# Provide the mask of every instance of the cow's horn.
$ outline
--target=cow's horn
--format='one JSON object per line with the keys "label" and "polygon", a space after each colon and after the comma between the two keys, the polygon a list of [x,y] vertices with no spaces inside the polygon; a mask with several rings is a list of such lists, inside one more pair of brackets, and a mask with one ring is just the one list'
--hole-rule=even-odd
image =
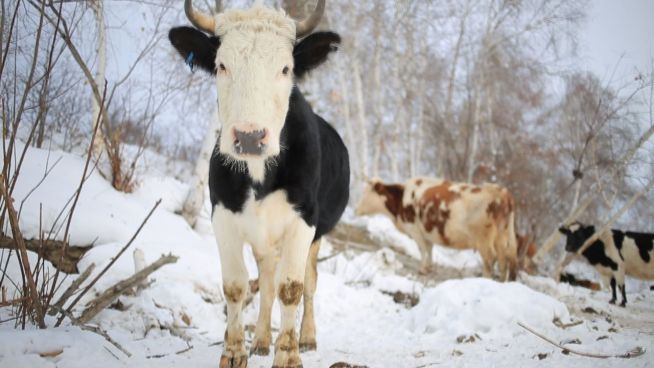
{"label": "cow's horn", "polygon": [[205,14],[195,9],[192,4],[192,0],[185,0],[184,9],[186,14],[188,18],[195,27],[199,29],[209,33],[214,34],[215,30],[215,19],[213,16]]}
{"label": "cow's horn", "polygon": [[296,38],[301,38],[307,35],[317,26],[321,19],[323,15],[325,7],[325,0],[319,0],[317,4],[315,9],[310,16],[305,19],[301,21],[296,21]]}

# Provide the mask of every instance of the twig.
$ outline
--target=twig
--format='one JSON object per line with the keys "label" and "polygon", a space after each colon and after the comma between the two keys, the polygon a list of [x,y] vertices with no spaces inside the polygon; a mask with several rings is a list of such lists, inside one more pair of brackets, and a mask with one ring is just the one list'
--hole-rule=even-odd
{"label": "twig", "polygon": [[176,355],[180,355],[189,351],[195,347],[192,345],[187,341],[186,340],[187,348],[184,349],[179,351],[175,352]]}
{"label": "twig", "polygon": [[83,330],[95,333],[103,337],[110,343],[113,345],[129,358],[133,355],[123,347],[109,336],[105,331],[100,328],[96,326],[84,325],[78,326]]}
{"label": "twig", "polygon": [[91,274],[95,267],[95,263],[92,263],[82,274],[78,276],[64,292],[57,302],[53,305],[48,313],[51,317],[52,316],[56,315],[58,311],[62,309],[67,300],[78,290],[80,286]]}
{"label": "twig", "polygon": [[16,245],[19,250],[23,269],[25,273],[27,284],[30,292],[31,304],[36,314],[36,319],[40,328],[46,328],[44,320],[44,316],[37,288],[31,272],[30,266],[25,243],[22,236],[11,196],[9,195],[5,186],[5,180],[4,176],[0,174],[0,190],[1,194],[4,199],[6,208],[8,212],[10,222],[13,235],[16,240]]}
{"label": "twig", "polygon": [[120,359],[109,349],[105,346],[102,347],[108,352],[116,359],[120,361]]}
{"label": "twig", "polygon": [[[80,179],[80,182],[76,190],[74,199],[72,203],[66,223],[63,239],[64,241],[63,251],[61,255],[61,261],[63,259],[68,243],[70,227],[72,223],[72,219],[80,196],[85,183],[87,174],[93,153],[94,142],[95,140],[101,125],[100,115],[104,114],[104,100],[106,97],[106,80],[103,93],[101,107],[96,123],[94,127],[89,146],[82,175]],[[54,295],[54,288],[56,287],[59,274],[59,269],[55,273],[50,292],[47,299],[46,306],[50,303]],[[60,324],[61,320],[60,318],[55,326],[56,327]]]}
{"label": "twig", "polygon": [[[159,199],[142,222],[139,227],[127,243],[107,265],[74,300],[69,306],[66,310],[67,313],[71,313],[72,309],[79,301],[95,284],[119,258],[133,242],[149,219],[161,202],[161,199]],[[61,323],[66,315],[62,314],[55,325],[57,328]]]}
{"label": "twig", "polygon": [[112,303],[112,301],[127,290],[129,290],[144,280],[149,275],[163,266],[167,264],[176,262],[178,258],[170,254],[160,257],[159,259],[132,276],[115,284],[89,303],[87,308],[77,320],[77,323],[84,324],[88,322],[100,312]]}
{"label": "twig", "polygon": [[565,323],[561,322],[558,318],[553,321],[553,323],[554,325],[562,329],[565,329],[579,325],[583,323],[583,320],[578,320],[573,322],[567,323]]}
{"label": "twig", "polygon": [[565,353],[567,352],[582,356],[594,358],[604,359],[611,358],[634,358],[640,356],[644,354],[646,350],[641,347],[637,347],[623,354],[605,354],[591,353],[574,350],[563,346],[551,339],[543,335],[529,327],[520,322],[517,322],[518,325],[523,328],[560,349]]}

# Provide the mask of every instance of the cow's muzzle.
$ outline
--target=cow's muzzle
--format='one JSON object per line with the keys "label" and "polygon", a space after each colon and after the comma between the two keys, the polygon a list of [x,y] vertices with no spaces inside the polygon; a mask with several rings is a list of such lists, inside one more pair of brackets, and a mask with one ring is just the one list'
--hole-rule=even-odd
{"label": "cow's muzzle", "polygon": [[267,135],[266,129],[249,131],[241,131],[234,128],[234,149],[237,154],[242,155],[261,155],[264,151],[266,147],[265,139]]}

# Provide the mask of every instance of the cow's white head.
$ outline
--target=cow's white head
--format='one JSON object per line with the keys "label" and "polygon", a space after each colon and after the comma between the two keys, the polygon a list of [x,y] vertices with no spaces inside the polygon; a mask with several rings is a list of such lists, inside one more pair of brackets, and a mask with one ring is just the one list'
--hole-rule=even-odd
{"label": "cow's white head", "polygon": [[201,13],[194,9],[190,0],[186,0],[185,9],[188,19],[199,29],[213,35],[208,36],[194,28],[180,27],[172,29],[169,34],[170,41],[186,60],[215,75],[218,90],[219,114],[222,125],[222,131],[218,147],[221,153],[237,161],[258,162],[279,154],[281,148],[280,137],[289,108],[289,100],[294,84],[294,78],[302,77],[306,72],[323,62],[329,52],[335,50],[340,38],[337,34],[329,32],[314,33],[306,37],[318,23],[324,11],[325,1],[320,0],[313,14],[303,21],[295,21],[280,10],[271,9],[258,5],[246,10],[229,10],[212,16]]}

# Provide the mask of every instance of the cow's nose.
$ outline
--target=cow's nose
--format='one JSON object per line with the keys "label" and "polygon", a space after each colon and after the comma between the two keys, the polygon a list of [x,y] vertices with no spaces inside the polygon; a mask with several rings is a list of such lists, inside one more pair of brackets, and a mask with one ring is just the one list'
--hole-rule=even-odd
{"label": "cow's nose", "polygon": [[259,130],[247,131],[241,131],[234,128],[234,147],[237,154],[244,154],[261,155],[266,145],[263,140],[266,138],[266,129]]}

